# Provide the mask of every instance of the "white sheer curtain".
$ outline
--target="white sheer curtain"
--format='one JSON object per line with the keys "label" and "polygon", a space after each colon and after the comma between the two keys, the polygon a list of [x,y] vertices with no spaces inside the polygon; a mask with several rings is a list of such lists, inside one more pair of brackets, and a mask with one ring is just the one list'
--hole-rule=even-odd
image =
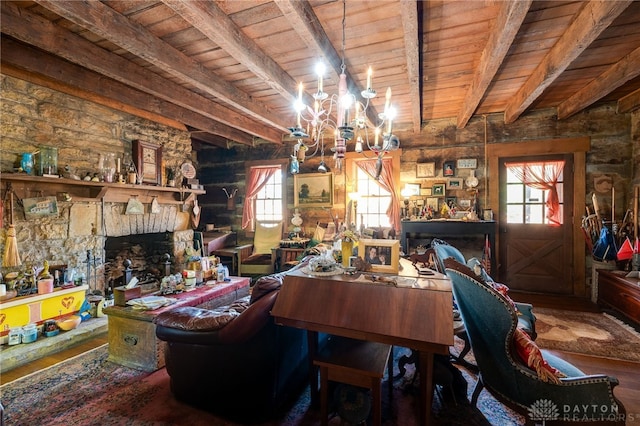
{"label": "white sheer curtain", "polygon": [[546,203],[547,211],[547,217],[551,225],[561,225],[562,221],[561,212],[557,188],[558,179],[562,172],[566,161],[561,160],[559,161],[535,162],[521,162],[505,163],[506,168],[511,172],[524,184],[532,188],[548,191]]}
{"label": "white sheer curtain", "polygon": [[242,228],[243,230],[249,225],[253,231],[255,213],[255,206],[254,201],[257,195],[267,182],[275,173],[280,171],[280,166],[268,166],[266,167],[252,167],[247,178],[247,189],[243,207]]}

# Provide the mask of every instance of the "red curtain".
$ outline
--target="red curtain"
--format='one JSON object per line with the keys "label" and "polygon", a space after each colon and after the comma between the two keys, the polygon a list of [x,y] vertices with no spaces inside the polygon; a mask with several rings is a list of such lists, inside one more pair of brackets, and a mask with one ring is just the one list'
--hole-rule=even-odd
{"label": "red curtain", "polygon": [[511,172],[524,184],[532,188],[548,191],[546,203],[547,211],[547,217],[551,225],[562,225],[562,220],[559,199],[557,189],[557,181],[563,170],[565,161],[562,161],[505,163],[506,168]]}
{"label": "red curtain", "polygon": [[267,182],[275,173],[280,171],[280,166],[268,166],[266,167],[252,167],[248,176],[246,188],[247,188],[243,207],[242,228],[244,230],[247,226],[251,226],[251,230],[253,230],[255,214],[255,207],[254,200],[259,192],[265,185]]}
{"label": "red curtain", "polygon": [[390,192],[391,196],[391,202],[386,212],[386,213],[390,220],[390,223],[394,230],[398,233],[400,232],[400,202],[401,198],[395,186],[393,178],[392,158],[382,158],[382,166],[380,174],[378,178],[376,178],[377,172],[377,162],[380,160],[372,160],[356,161],[356,165],[365,172],[373,179],[384,189]]}

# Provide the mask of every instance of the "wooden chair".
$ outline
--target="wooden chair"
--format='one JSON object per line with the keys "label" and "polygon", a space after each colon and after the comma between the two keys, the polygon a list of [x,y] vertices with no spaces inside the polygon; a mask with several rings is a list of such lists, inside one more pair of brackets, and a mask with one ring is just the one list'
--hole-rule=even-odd
{"label": "wooden chair", "polygon": [[272,249],[278,247],[282,238],[283,221],[257,221],[254,237],[254,241],[252,245],[247,245],[239,247],[239,254],[238,275],[242,276],[251,275],[267,275],[274,272],[274,261]]}

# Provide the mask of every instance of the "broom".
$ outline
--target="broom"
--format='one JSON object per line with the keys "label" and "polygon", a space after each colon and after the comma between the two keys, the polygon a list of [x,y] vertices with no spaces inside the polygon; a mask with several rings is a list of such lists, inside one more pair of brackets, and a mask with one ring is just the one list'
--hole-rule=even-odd
{"label": "broom", "polygon": [[3,267],[13,267],[22,265],[18,249],[16,235],[16,231],[14,225],[14,220],[13,201],[14,193],[10,183],[6,186],[9,193],[9,205],[10,221],[7,233],[3,258]]}

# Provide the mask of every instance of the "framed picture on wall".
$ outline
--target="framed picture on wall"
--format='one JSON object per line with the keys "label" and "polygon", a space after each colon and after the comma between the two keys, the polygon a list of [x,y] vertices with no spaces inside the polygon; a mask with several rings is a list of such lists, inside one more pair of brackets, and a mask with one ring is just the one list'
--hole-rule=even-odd
{"label": "framed picture on wall", "polygon": [[439,198],[430,197],[426,199],[427,208],[428,207],[435,211],[439,211]]}
{"label": "framed picture on wall", "polygon": [[373,272],[390,273],[397,274],[399,269],[399,240],[383,239],[360,239],[358,245],[364,258],[371,266]]}
{"label": "framed picture on wall", "polygon": [[294,175],[294,203],[295,207],[333,207],[333,173],[310,173],[308,174],[298,174]]}
{"label": "framed picture on wall", "polygon": [[435,176],[435,162],[427,162],[425,163],[417,163],[416,166],[416,177],[420,178],[425,177],[431,177]]}
{"label": "framed picture on wall", "polygon": [[443,164],[443,176],[447,177],[451,177],[455,176],[455,162],[453,161],[445,161]]}
{"label": "framed picture on wall", "polygon": [[441,184],[434,184],[432,187],[432,195],[438,197],[443,197],[445,194],[445,184],[443,183]]}
{"label": "framed picture on wall", "polygon": [[462,189],[462,185],[463,181],[462,178],[449,178],[446,184],[446,188],[449,189]]}

